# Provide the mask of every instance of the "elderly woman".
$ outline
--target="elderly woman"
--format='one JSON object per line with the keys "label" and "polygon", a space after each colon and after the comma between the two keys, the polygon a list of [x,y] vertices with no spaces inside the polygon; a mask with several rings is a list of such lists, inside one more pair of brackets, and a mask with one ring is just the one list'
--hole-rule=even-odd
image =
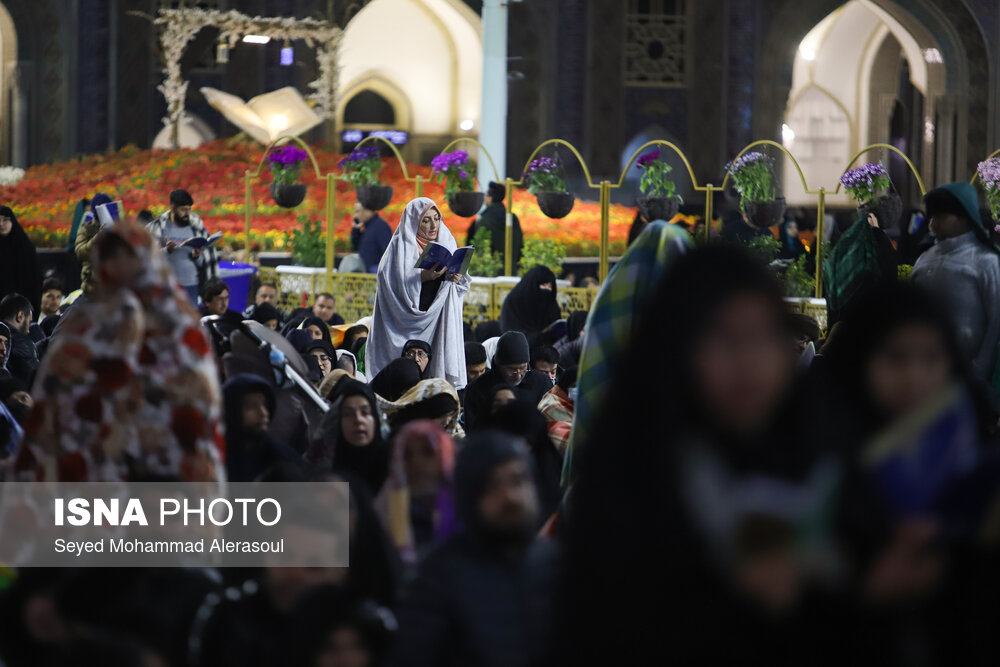
{"label": "elderly woman", "polygon": [[462,388],[467,384],[462,316],[463,297],[472,283],[468,275],[447,273],[443,267],[435,269],[416,269],[417,261],[428,243],[435,241],[453,252],[457,247],[454,237],[443,224],[440,210],[430,198],[417,198],[407,204],[399,224],[380,263],[373,320],[365,357],[367,375],[372,378],[399,355],[407,341],[415,339],[428,342],[433,352],[423,377],[442,378],[455,387]]}

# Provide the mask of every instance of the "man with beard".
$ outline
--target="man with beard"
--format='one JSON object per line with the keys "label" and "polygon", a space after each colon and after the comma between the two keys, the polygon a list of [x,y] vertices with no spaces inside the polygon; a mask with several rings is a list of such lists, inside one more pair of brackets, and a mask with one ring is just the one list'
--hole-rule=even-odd
{"label": "man with beard", "polygon": [[552,594],[557,562],[556,544],[534,535],[540,517],[530,455],[522,440],[495,432],[486,432],[469,438],[458,455],[454,475],[455,501],[464,526],[426,556],[400,604],[395,666],[449,666],[468,665],[514,667],[538,664],[549,638],[552,618]]}
{"label": "man with beard", "polygon": [[543,395],[552,388],[552,383],[546,374],[530,369],[529,362],[531,358],[528,341],[525,335],[518,331],[508,331],[499,338],[492,361],[492,366],[468,386],[464,399],[466,426],[473,429],[477,420],[489,412],[493,395],[497,387],[504,386],[512,389],[517,400],[525,402],[533,406],[537,406]]}
{"label": "man with beard", "polygon": [[34,377],[40,363],[35,345],[29,334],[33,311],[31,304],[26,297],[18,294],[12,294],[5,297],[0,302],[0,319],[6,326],[11,335],[8,342],[7,361],[6,367],[10,374],[29,385],[33,382]]}
{"label": "man with beard", "polygon": [[197,303],[200,286],[210,279],[218,278],[218,261],[216,251],[213,244],[197,249],[180,245],[191,238],[209,238],[209,234],[200,217],[192,212],[193,198],[186,190],[179,189],[170,193],[170,209],[148,225],[148,229],[164,248],[169,263],[179,282],[187,292],[193,302]]}

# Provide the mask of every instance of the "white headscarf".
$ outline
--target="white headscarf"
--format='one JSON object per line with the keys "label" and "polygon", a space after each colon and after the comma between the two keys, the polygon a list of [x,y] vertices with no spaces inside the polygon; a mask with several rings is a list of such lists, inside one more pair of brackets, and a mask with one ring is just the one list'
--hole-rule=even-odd
{"label": "white headscarf", "polygon": [[[423,376],[442,378],[459,390],[467,385],[464,357],[464,338],[462,312],[463,298],[472,283],[466,274],[457,284],[445,280],[427,311],[420,311],[421,271],[414,268],[421,253],[417,240],[420,218],[432,207],[440,210],[432,199],[421,197],[408,202],[397,228],[380,262],[377,274],[377,289],[372,325],[366,348],[365,361],[366,375],[373,378],[386,366],[401,355],[403,347],[408,340],[417,339],[429,342],[433,355]],[[456,241],[443,222],[439,227],[437,242],[453,252],[457,249]]]}

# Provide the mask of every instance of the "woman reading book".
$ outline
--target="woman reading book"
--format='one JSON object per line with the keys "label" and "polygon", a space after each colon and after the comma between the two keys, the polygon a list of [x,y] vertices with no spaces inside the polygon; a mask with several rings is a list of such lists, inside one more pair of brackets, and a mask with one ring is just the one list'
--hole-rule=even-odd
{"label": "woman reading book", "polygon": [[436,243],[453,253],[458,249],[453,234],[443,225],[441,211],[431,199],[422,197],[408,202],[399,224],[379,265],[373,323],[366,351],[366,370],[371,378],[400,355],[407,341],[417,339],[428,342],[432,349],[431,361],[423,377],[443,378],[458,390],[467,384],[464,356],[464,342],[462,313],[464,296],[472,281],[466,273],[450,272],[442,262],[422,269],[416,267],[428,244]]}

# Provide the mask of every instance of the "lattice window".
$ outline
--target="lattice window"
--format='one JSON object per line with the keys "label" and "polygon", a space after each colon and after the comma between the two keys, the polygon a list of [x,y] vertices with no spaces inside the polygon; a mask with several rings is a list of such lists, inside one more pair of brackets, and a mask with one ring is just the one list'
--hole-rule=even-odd
{"label": "lattice window", "polygon": [[686,73],[688,63],[686,40],[688,30],[685,0],[629,0],[627,12],[624,17],[625,35],[623,46],[623,77],[625,84],[633,86],[678,87],[685,85]]}

